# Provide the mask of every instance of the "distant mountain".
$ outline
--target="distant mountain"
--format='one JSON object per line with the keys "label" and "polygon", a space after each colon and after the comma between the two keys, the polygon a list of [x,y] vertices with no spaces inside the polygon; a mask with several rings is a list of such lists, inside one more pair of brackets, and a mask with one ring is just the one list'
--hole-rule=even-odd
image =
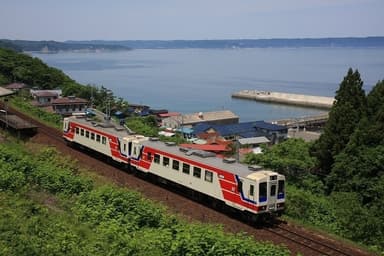
{"label": "distant mountain", "polygon": [[105,45],[124,46],[135,49],[167,49],[190,48],[255,48],[274,47],[278,48],[285,47],[384,47],[384,37],[348,37],[346,38],[315,38],[293,39],[239,39],[217,40],[132,40],[112,41],[102,40],[80,41],[65,41],[69,44],[82,44]]}
{"label": "distant mountain", "polygon": [[105,44],[107,45],[96,43],[98,44],[88,43],[72,43],[74,42],[69,43],[65,42],[49,41],[36,41],[20,40],[16,40],[0,39],[0,47],[6,48],[13,49],[17,51],[35,51],[48,53],[52,53],[62,51],[87,51],[110,50],[131,50],[131,48],[127,46],[123,46],[116,44]]}

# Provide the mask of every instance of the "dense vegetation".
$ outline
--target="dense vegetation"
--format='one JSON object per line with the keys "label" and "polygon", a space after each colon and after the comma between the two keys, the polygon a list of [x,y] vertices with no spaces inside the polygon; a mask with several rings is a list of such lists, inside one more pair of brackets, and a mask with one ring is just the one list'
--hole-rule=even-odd
{"label": "dense vegetation", "polygon": [[[60,158],[53,148],[42,148],[36,151],[36,145],[1,143],[0,151],[0,255],[7,255],[178,255],[289,255],[288,250],[265,243],[259,243],[244,234],[226,234],[220,227],[200,224],[190,224],[167,213],[164,207],[144,199],[137,193],[102,182],[96,183],[86,176],[82,175],[76,164],[65,158]],[[34,147],[33,155],[28,147]]]}
{"label": "dense vegetation", "polygon": [[0,85],[15,82],[21,82],[27,84],[32,87],[37,87],[43,89],[51,89],[61,87],[75,82],[71,79],[60,70],[48,66],[38,58],[33,58],[27,54],[17,53],[12,50],[0,48]]}
{"label": "dense vegetation", "polygon": [[334,233],[353,240],[377,250],[384,251],[384,216],[382,212],[382,205],[384,198],[384,81],[379,81],[367,96],[362,88],[363,84],[358,71],[350,69],[341,83],[336,95],[336,100],[329,114],[329,119],[319,140],[313,143],[306,143],[301,140],[290,139],[271,148],[264,149],[264,154],[247,156],[246,162],[260,164],[286,174],[289,182],[288,191],[288,207],[287,214],[292,217],[329,230]]}

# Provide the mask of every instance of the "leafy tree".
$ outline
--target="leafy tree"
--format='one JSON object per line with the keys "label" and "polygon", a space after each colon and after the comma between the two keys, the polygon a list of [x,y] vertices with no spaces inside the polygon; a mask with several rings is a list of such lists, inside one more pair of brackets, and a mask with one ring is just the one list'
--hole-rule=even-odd
{"label": "leafy tree", "polygon": [[295,139],[291,138],[279,144],[273,146],[269,148],[264,147],[263,154],[255,154],[251,153],[246,155],[245,162],[249,164],[256,164],[264,166],[264,167],[273,169],[286,175],[291,179],[294,180],[300,179],[302,176],[306,176],[314,167],[316,163],[316,158],[309,156],[309,148],[311,144],[306,142],[302,139]]}
{"label": "leafy tree", "polygon": [[316,156],[319,161],[319,166],[323,174],[328,174],[331,170],[335,157],[344,149],[348,142],[351,135],[354,131],[361,118],[365,115],[366,109],[366,99],[364,90],[362,89],[363,83],[357,70],[354,73],[352,69],[349,69],[347,74],[341,83],[339,88],[336,93],[335,102],[329,114],[329,119],[326,124],[324,131],[318,140],[313,146],[311,150],[312,155]]}

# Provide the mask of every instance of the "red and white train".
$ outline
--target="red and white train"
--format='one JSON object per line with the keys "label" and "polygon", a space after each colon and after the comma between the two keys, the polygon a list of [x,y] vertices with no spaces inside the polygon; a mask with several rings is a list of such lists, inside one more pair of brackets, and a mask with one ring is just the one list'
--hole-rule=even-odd
{"label": "red and white train", "polygon": [[63,137],[67,142],[78,144],[105,155],[120,163],[145,173],[150,173],[162,179],[182,186],[209,198],[217,200],[250,216],[255,217],[261,214],[279,214],[283,212],[285,203],[285,176],[269,170],[256,170],[242,164],[216,157],[215,155],[205,151],[193,150],[181,148],[176,145],[163,142],[139,135],[129,134],[125,128],[91,121],[83,117],[71,117],[64,118],[63,131]]}

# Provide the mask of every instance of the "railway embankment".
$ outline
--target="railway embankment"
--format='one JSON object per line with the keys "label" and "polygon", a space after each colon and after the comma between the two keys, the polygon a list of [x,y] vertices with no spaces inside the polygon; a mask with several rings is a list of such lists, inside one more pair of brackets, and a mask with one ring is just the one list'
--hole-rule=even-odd
{"label": "railway embankment", "polygon": [[298,94],[265,91],[251,90],[241,90],[243,91],[236,92],[232,94],[232,98],[246,99],[251,100],[266,102],[285,104],[291,105],[295,105],[307,107],[330,109],[332,106],[335,99],[332,97],[318,96]]}

